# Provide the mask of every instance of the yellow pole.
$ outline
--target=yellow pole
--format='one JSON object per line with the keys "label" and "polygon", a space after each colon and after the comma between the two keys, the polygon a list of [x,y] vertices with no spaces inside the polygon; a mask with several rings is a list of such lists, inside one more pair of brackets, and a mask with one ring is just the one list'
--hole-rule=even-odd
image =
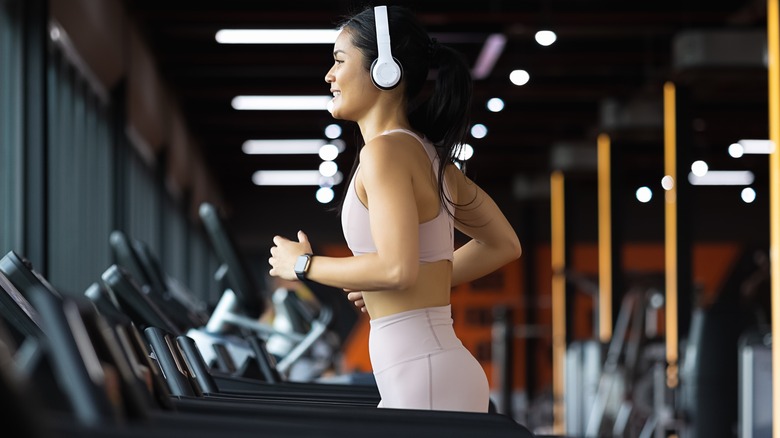
{"label": "yellow pole", "polygon": [[612,336],[612,250],[611,195],[611,165],[610,150],[611,146],[610,137],[606,134],[600,134],[597,139],[598,166],[597,170],[598,176],[598,225],[599,283],[599,338],[602,343],[608,343]]}
{"label": "yellow pole", "polygon": [[551,293],[552,307],[553,396],[554,401],[553,410],[553,428],[555,434],[563,434],[565,430],[564,403],[564,381],[566,341],[565,312],[565,241],[564,178],[562,172],[556,171],[551,174],[551,251],[552,285]]}
{"label": "yellow pole", "polygon": [[677,186],[676,139],[676,91],[674,83],[668,82],[663,86],[664,104],[664,160],[665,174],[664,178],[665,198],[665,256],[666,296],[665,300],[666,306],[665,312],[667,375],[667,387],[676,388],[678,384],[678,305],[677,214]]}
{"label": "yellow pole", "polygon": [[773,394],[772,398],[773,408],[773,438],[780,438],[780,350],[777,346],[780,339],[780,149],[780,30],[778,12],[778,0],[768,0],[767,11],[768,65],[769,137],[774,146],[769,158],[770,176],[769,182],[770,210],[770,259],[772,334],[772,374]]}

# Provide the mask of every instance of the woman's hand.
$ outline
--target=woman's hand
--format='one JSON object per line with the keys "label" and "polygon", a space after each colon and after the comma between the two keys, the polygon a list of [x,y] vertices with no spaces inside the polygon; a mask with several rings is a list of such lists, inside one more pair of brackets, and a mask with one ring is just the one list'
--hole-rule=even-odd
{"label": "woman's hand", "polygon": [[347,297],[361,312],[366,313],[367,312],[363,298],[362,292],[358,292],[345,289],[346,292],[348,292]]}
{"label": "woman's hand", "polygon": [[296,280],[297,277],[294,271],[294,266],[297,259],[300,255],[312,252],[311,246],[306,235],[303,231],[298,231],[297,236],[299,241],[297,242],[288,239],[281,236],[274,236],[273,241],[274,245],[271,249],[271,256],[268,261],[271,266],[269,273],[272,276],[288,280]]}

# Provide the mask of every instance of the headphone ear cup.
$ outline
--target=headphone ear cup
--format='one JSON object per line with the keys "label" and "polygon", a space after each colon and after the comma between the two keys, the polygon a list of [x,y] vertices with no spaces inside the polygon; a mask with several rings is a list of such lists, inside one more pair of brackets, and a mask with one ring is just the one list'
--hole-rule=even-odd
{"label": "headphone ear cup", "polygon": [[390,90],[396,87],[400,82],[403,75],[403,70],[398,60],[394,58],[390,61],[384,61],[380,63],[378,58],[373,61],[370,69],[372,81],[377,88],[384,90]]}

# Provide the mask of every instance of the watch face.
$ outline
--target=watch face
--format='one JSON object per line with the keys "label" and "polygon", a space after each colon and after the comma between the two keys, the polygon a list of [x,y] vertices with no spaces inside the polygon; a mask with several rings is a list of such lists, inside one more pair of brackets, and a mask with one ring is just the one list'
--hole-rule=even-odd
{"label": "watch face", "polygon": [[298,257],[294,266],[294,271],[297,273],[304,273],[306,270],[309,261],[309,257],[306,255],[302,255]]}

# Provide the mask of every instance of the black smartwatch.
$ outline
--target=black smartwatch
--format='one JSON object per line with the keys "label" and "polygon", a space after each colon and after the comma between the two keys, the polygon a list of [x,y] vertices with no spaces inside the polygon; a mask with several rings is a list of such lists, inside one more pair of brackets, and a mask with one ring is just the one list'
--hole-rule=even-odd
{"label": "black smartwatch", "polygon": [[307,272],[308,272],[313,254],[307,253],[308,254],[303,254],[298,257],[294,266],[294,270],[298,279],[301,280],[305,280]]}

